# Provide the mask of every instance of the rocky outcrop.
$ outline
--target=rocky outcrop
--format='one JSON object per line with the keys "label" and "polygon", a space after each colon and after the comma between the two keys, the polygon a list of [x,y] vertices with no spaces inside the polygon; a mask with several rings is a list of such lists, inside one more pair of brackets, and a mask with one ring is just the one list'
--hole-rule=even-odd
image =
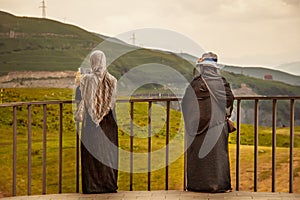
{"label": "rocky outcrop", "polygon": [[18,71],[14,72],[11,72],[6,75],[2,76],[0,76],[0,88],[35,88],[39,87],[48,88],[72,88],[74,87],[75,75],[75,71],[56,71],[52,72],[44,71]]}

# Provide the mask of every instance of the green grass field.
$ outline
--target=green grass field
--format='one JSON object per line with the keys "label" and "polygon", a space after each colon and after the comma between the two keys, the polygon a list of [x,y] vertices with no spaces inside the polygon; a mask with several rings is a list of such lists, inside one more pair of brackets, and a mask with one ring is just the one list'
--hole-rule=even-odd
{"label": "green grass field", "polygon": [[[165,170],[164,166],[166,133],[165,128],[166,115],[164,106],[157,104],[152,104],[152,113],[152,161],[151,190],[165,190]],[[63,169],[62,192],[75,192],[76,172],[76,132],[71,105],[63,105]],[[12,151],[13,147],[12,124],[12,108],[0,108],[0,171],[3,172],[0,177],[0,191],[7,196],[11,196],[12,186]],[[170,116],[170,156],[169,177],[169,190],[183,190],[183,125],[181,113],[171,109]],[[50,104],[47,108],[47,193],[54,193],[58,192],[59,124],[59,106]],[[42,194],[42,161],[43,151],[42,106],[32,106],[32,149],[31,153],[32,161],[31,194]],[[27,195],[27,151],[28,147],[27,130],[27,108],[23,106],[17,108],[17,195]],[[240,176],[241,181],[240,190],[253,191],[253,152],[254,130],[252,125],[243,124],[241,128],[241,137]],[[3,98],[3,102],[33,101],[42,100],[68,100],[72,98],[73,91],[69,89],[6,89]],[[272,129],[268,127],[259,127],[259,191],[271,191],[271,137]],[[284,128],[277,128],[277,134],[276,185],[277,191],[288,192],[288,172],[289,150],[289,127]],[[147,103],[136,103],[134,108],[134,153],[139,154],[147,152],[148,146],[148,124]],[[116,109],[119,131],[119,148],[125,152],[129,151],[130,144],[129,137],[130,130],[129,103],[118,103]],[[143,173],[133,173],[133,190],[147,190],[147,156],[142,157],[134,157],[134,171]],[[300,127],[295,127],[294,172],[294,192],[300,192],[299,184],[300,178]],[[119,170],[119,190],[129,190],[129,158],[124,154],[120,154],[120,168],[126,170]],[[235,171],[236,133],[231,133],[229,141],[232,180],[232,184],[235,189]]]}

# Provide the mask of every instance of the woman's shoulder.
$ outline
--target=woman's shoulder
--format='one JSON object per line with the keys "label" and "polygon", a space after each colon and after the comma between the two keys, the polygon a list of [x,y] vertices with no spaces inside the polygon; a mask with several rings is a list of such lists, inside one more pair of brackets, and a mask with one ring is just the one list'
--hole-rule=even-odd
{"label": "woman's shoulder", "polygon": [[107,73],[107,77],[110,81],[115,82],[117,82],[117,80],[114,76],[109,73]]}
{"label": "woman's shoulder", "polygon": [[229,84],[229,83],[225,77],[223,76],[221,76],[222,79],[225,84]]}
{"label": "woman's shoulder", "polygon": [[81,76],[81,80],[85,80],[90,78],[91,76],[91,74],[84,74]]}
{"label": "woman's shoulder", "polygon": [[194,77],[192,81],[190,82],[190,86],[195,90],[199,90],[199,89],[203,91],[205,91],[207,89],[204,82],[203,81],[201,77],[201,75]]}
{"label": "woman's shoulder", "polygon": [[94,73],[87,73],[89,74],[84,74],[83,79],[87,80],[91,79],[89,80],[99,79],[99,75],[98,75]]}
{"label": "woman's shoulder", "polygon": [[85,74],[81,76],[80,80],[80,84],[82,85],[86,85],[93,79],[93,75],[91,74]]}

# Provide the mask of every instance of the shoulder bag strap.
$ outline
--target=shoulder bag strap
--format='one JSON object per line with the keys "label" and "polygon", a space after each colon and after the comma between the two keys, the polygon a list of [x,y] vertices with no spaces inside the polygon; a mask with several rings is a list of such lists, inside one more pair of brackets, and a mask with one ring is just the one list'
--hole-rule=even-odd
{"label": "shoulder bag strap", "polygon": [[215,100],[218,104],[219,102],[218,100],[212,91],[211,90],[204,78],[201,76],[200,77],[201,79],[204,83],[209,91],[209,92]]}

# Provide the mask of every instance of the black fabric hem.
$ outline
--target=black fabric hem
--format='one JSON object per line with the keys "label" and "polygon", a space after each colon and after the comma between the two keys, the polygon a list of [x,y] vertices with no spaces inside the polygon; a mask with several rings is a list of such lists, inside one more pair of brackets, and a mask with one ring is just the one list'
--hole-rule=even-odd
{"label": "black fabric hem", "polygon": [[111,193],[117,193],[117,190],[111,190],[113,191],[108,191],[94,192],[84,192],[81,194],[98,194]]}
{"label": "black fabric hem", "polygon": [[194,192],[205,193],[225,193],[232,192],[232,188],[226,189],[213,190],[197,189],[193,189],[188,187],[187,190],[188,191]]}

